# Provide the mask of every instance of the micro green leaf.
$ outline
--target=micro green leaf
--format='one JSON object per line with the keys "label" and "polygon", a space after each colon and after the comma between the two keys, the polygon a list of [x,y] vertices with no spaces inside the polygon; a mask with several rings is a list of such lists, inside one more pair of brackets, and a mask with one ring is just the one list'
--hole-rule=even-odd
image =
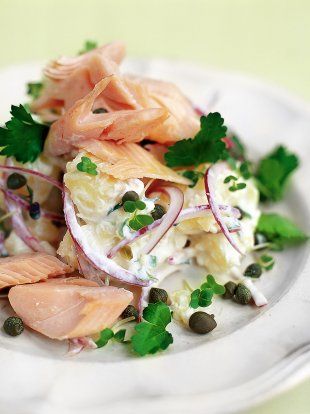
{"label": "micro green leaf", "polygon": [[145,215],[136,215],[129,221],[129,225],[133,230],[137,231],[144,227],[153,223],[154,221],[155,220],[151,217],[153,216]]}
{"label": "micro green leaf", "polygon": [[82,156],[81,160],[82,161],[77,164],[77,170],[87,173],[91,175],[98,175],[97,169],[97,165],[91,161],[91,159],[87,157],[83,156]]}

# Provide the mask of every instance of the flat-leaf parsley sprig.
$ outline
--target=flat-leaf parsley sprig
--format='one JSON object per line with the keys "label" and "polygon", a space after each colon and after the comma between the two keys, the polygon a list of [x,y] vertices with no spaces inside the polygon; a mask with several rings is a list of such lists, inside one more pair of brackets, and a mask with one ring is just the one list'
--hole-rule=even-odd
{"label": "flat-leaf parsley sprig", "polygon": [[153,354],[161,350],[165,350],[169,345],[173,343],[173,338],[170,332],[166,330],[167,325],[171,322],[171,312],[168,306],[162,302],[158,302],[156,303],[151,303],[143,310],[143,317],[144,321],[136,325],[135,330],[136,332],[131,339],[133,350],[141,356],[148,354]]}
{"label": "flat-leaf parsley sprig", "polygon": [[19,162],[23,163],[35,161],[43,150],[44,143],[49,130],[48,126],[37,122],[32,118],[31,114],[27,111],[23,105],[16,106],[12,105],[11,108],[11,120],[5,123],[6,128],[0,127],[0,147],[2,147],[0,154],[10,157],[14,157]]}

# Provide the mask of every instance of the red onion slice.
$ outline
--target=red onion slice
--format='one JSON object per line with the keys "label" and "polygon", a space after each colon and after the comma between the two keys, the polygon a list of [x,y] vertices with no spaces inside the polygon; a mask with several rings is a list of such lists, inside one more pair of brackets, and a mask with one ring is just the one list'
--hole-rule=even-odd
{"label": "red onion slice", "polygon": [[57,188],[61,191],[63,190],[63,186],[62,183],[49,176],[34,170],[19,167],[4,165],[0,165],[0,171],[3,171],[7,173],[13,172],[17,172],[23,174],[31,175],[48,182],[49,183]]}
{"label": "red onion slice", "polygon": [[77,220],[74,205],[69,195],[68,190],[63,191],[64,199],[64,211],[66,223],[69,231],[73,240],[83,252],[88,261],[97,269],[113,277],[126,283],[141,286],[147,286],[152,282],[149,280],[144,280],[140,279],[134,274],[123,268],[103,254],[99,254],[95,251],[93,249],[83,234],[82,230]]}
{"label": "red onion slice", "polygon": [[[109,258],[113,258],[121,248],[135,241],[150,231],[159,226],[162,222],[164,218],[162,218],[155,221],[151,224],[137,231],[132,233],[129,237],[123,239],[118,243],[109,251],[107,255]],[[182,210],[174,223],[174,225],[178,224],[183,221],[188,219],[200,217],[204,217],[211,212],[209,205],[199,205],[201,206],[192,207]],[[236,218],[240,217],[240,211],[236,208],[226,205],[219,205],[220,210],[232,214]],[[240,231],[241,228],[239,222],[235,222],[237,223],[231,228],[229,228],[229,231],[232,232]]]}
{"label": "red onion slice", "polygon": [[[5,188],[3,184],[0,183],[0,189],[4,192],[7,197],[22,208],[29,211],[30,207],[30,203],[26,200],[12,191]],[[63,215],[49,211],[45,210],[41,208],[41,216],[54,221],[64,222],[64,218]]]}
{"label": "red onion slice", "polygon": [[175,222],[181,211],[183,206],[184,200],[184,195],[182,191],[177,187],[169,186],[158,188],[157,187],[156,191],[166,193],[170,198],[170,205],[160,224],[153,233],[152,236],[141,251],[141,254],[149,254]]}
{"label": "red onion slice", "polygon": [[96,343],[91,338],[87,337],[79,337],[77,338],[73,338],[68,340],[68,351],[66,355],[67,356],[73,356],[79,354],[82,350],[87,349],[96,349],[97,347]]}
{"label": "red onion slice", "polygon": [[221,213],[219,206],[216,202],[214,194],[216,189],[214,188],[216,176],[219,170],[222,170],[223,166],[223,163],[219,163],[213,165],[208,168],[205,174],[204,179],[205,188],[206,194],[211,210],[216,221],[223,233],[226,238],[232,246],[239,254],[244,255],[244,254],[240,249],[231,236],[228,228],[224,221],[224,219]]}

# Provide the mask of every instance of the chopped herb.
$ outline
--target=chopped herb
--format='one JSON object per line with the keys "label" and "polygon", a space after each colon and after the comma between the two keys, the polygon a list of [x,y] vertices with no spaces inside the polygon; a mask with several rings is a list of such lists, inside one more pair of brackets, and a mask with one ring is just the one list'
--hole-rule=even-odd
{"label": "chopped herb", "polygon": [[261,234],[265,236],[268,242],[270,242],[270,247],[274,250],[282,250],[285,246],[294,245],[305,241],[309,238],[305,233],[296,226],[292,221],[287,218],[275,213],[263,213],[260,217],[257,227],[256,231]]}
{"label": "chopped herb", "polygon": [[244,189],[245,187],[246,189],[246,183],[234,183],[233,185],[229,187],[229,191],[233,192]]}
{"label": "chopped herb", "polygon": [[223,182],[226,184],[230,182],[231,181],[237,181],[238,179],[238,178],[232,175],[230,175],[226,177]]}
{"label": "chopped herb", "polygon": [[151,216],[147,215],[136,215],[129,221],[129,225],[133,230],[137,231],[144,227],[153,223],[154,221],[154,220]]}
{"label": "chopped herb", "polygon": [[133,350],[141,356],[148,354],[153,354],[161,350],[165,350],[169,345],[173,343],[173,338],[170,332],[166,330],[167,325],[171,322],[171,313],[169,307],[165,304],[161,302],[149,304],[143,311],[143,317],[144,321],[136,325],[135,329],[136,333],[131,338]]}
{"label": "chopped herb", "polygon": [[213,294],[221,295],[225,293],[225,287],[217,283],[212,275],[208,275],[205,282],[197,289],[192,292],[190,302],[190,307],[195,309],[199,307],[206,307],[210,305],[212,301]]}
{"label": "chopped herb", "polygon": [[190,305],[191,308],[196,309],[199,307],[207,307],[212,303],[213,291],[212,289],[208,288],[204,289],[198,289],[194,290],[191,294]]}
{"label": "chopped herb", "polygon": [[245,180],[249,179],[252,175],[251,171],[250,170],[250,165],[251,165],[249,161],[245,161],[240,165],[239,169],[240,173]]}
{"label": "chopped herb", "polygon": [[92,162],[90,158],[83,156],[82,156],[81,160],[82,161],[77,164],[77,170],[84,172],[91,175],[98,175],[97,166],[96,164]]}
{"label": "chopped herb", "polygon": [[192,184],[188,186],[191,188],[195,187],[195,186],[200,178],[204,176],[204,173],[199,171],[193,170],[190,170],[183,172],[182,175],[192,181]]}
{"label": "chopped herb", "polygon": [[34,100],[38,98],[40,96],[43,86],[42,82],[31,82],[27,83],[27,94]]}
{"label": "chopped herb", "polygon": [[11,120],[5,123],[6,128],[0,127],[0,147],[3,147],[0,154],[8,157],[13,156],[19,162],[23,163],[35,161],[42,151],[43,150],[44,142],[49,130],[48,126],[39,123],[33,120],[32,116],[27,111],[23,105],[17,106],[11,105]]}
{"label": "chopped herb", "polygon": [[92,50],[97,48],[98,47],[98,43],[95,41],[90,40],[86,40],[83,47],[78,53],[80,55],[88,52]]}
{"label": "chopped herb", "polygon": [[201,128],[194,138],[184,139],[169,147],[165,157],[166,164],[171,167],[197,166],[206,162],[214,163],[219,160],[227,157],[226,145],[222,140],[226,135],[227,127],[223,125],[225,121],[218,112],[214,113],[210,113],[206,116],[202,116],[200,119]]}
{"label": "chopped herb", "polygon": [[286,188],[289,177],[298,166],[299,162],[298,157],[282,146],[278,146],[275,150],[260,161],[256,175],[257,183],[260,193],[262,201],[270,200],[273,201],[277,201],[282,199]]}

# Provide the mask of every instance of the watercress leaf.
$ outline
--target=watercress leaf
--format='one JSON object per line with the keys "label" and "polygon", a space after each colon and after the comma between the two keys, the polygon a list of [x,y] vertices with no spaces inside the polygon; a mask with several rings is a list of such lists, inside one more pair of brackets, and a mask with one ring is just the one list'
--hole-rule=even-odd
{"label": "watercress leaf", "polygon": [[169,308],[165,303],[161,302],[156,302],[158,303],[151,303],[144,309],[143,314],[143,318],[148,322],[165,328],[171,321],[171,313]]}
{"label": "watercress leaf", "polygon": [[138,201],[135,201],[136,208],[139,210],[144,210],[146,208],[146,204],[142,201],[140,200],[136,200]]}
{"label": "watercress leaf", "polygon": [[125,212],[132,213],[136,210],[136,203],[133,201],[128,201],[130,200],[124,202],[126,203],[123,204],[123,208]]}

